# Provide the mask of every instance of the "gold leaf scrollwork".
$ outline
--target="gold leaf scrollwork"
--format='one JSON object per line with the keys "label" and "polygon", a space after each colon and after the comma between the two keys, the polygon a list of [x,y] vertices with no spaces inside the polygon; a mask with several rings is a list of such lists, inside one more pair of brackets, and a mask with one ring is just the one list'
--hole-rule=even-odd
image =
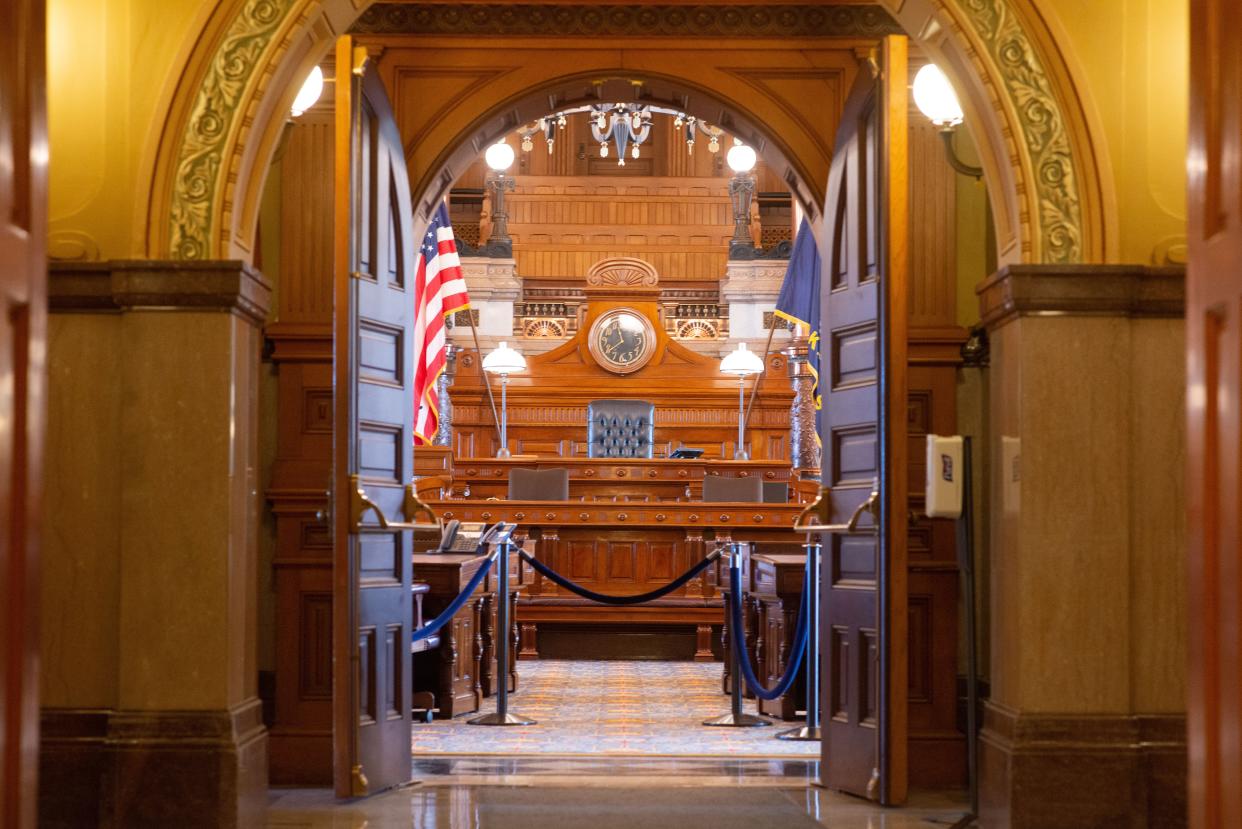
{"label": "gold leaf scrollwork", "polygon": [[1009,6],[1007,0],[954,0],[965,13],[999,70],[1022,127],[1023,136],[1035,173],[1035,186],[1039,201],[1040,260],[1047,263],[1065,263],[1082,261],[1082,215],[1075,164],[1063,114],[1041,60]]}
{"label": "gold leaf scrollwork", "polygon": [[212,215],[225,145],[245,89],[253,77],[260,58],[268,47],[276,30],[289,11],[293,0],[249,0],[232,22],[211,59],[197,94],[181,140],[173,187],[170,212],[170,254],[177,259],[202,259],[209,256]]}

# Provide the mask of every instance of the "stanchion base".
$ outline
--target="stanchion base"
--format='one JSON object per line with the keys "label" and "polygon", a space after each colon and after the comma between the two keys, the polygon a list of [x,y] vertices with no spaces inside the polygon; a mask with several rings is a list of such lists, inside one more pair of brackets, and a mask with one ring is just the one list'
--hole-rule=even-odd
{"label": "stanchion base", "polygon": [[813,727],[804,726],[785,731],[775,735],[776,739],[795,741],[818,741],[822,739],[821,729],[817,726]]}
{"label": "stanchion base", "polygon": [[467,721],[467,724],[473,725],[496,726],[524,726],[538,724],[533,720],[518,714],[510,713],[502,715],[498,713],[493,713],[474,718]]}
{"label": "stanchion base", "polygon": [[757,716],[744,713],[737,715],[730,713],[719,717],[703,721],[702,725],[712,727],[756,727],[773,725],[770,721]]}

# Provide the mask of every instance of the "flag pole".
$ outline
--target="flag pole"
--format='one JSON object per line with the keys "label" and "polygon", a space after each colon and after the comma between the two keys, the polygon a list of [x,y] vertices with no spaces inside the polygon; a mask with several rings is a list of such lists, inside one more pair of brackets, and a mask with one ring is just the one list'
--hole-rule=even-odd
{"label": "flag pole", "polygon": [[745,412],[743,420],[743,432],[744,434],[748,426],[752,408],[757,397],[760,381],[766,372],[768,355],[769,355],[775,329],[777,315],[773,311],[768,331],[768,335],[762,360],[764,368],[757,376]]}
{"label": "flag pole", "polygon": [[[482,374],[487,392],[491,410],[493,417],[493,421],[498,437],[500,436],[500,426],[492,390],[490,384],[490,380],[487,372],[480,369]],[[480,361],[482,361],[483,356],[480,343],[471,308],[468,307],[462,310],[465,310],[469,322],[474,344]]]}

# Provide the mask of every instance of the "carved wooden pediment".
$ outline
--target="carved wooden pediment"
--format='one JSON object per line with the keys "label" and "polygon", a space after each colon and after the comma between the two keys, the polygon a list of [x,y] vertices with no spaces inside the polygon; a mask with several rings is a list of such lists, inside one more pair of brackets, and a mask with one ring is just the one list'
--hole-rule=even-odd
{"label": "carved wooden pediment", "polygon": [[655,267],[643,259],[621,257],[602,260],[591,266],[586,275],[587,288],[622,289],[628,288],[643,289],[655,288],[658,284],[659,277]]}

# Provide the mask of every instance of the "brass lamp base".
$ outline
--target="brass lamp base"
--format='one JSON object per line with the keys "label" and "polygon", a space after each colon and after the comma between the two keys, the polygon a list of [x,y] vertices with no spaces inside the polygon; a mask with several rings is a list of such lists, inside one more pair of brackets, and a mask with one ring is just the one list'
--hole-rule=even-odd
{"label": "brass lamp base", "polygon": [[493,713],[474,718],[466,722],[471,725],[500,726],[525,726],[538,724],[533,720],[518,714],[510,713],[501,714],[499,713]]}

